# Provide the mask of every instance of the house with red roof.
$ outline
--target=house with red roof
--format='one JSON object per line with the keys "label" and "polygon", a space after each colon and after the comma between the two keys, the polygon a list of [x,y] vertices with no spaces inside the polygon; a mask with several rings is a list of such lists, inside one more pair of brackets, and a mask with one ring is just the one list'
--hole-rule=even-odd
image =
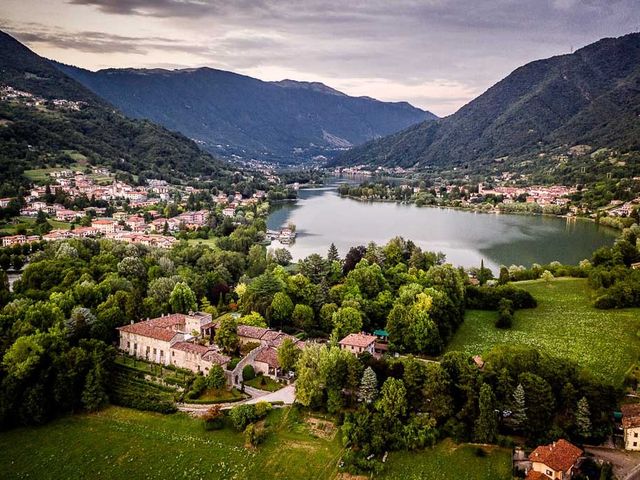
{"label": "house with red roof", "polygon": [[539,446],[529,455],[529,459],[532,463],[532,471],[528,472],[527,479],[531,480],[542,479],[564,480],[571,479],[578,464],[580,458],[583,454],[582,450],[564,439],[561,439],[548,445]]}
{"label": "house with red roof", "polygon": [[622,425],[624,433],[624,444],[626,450],[636,451],[640,451],[640,404],[627,404],[621,406],[622,416]]}
{"label": "house with red roof", "polygon": [[195,331],[202,334],[203,325],[211,322],[211,316],[203,313],[199,312],[192,314],[172,314],[130,324],[118,328],[120,340],[119,345],[120,349],[130,355],[149,361],[166,365],[172,365],[198,372],[207,373],[213,365],[224,365],[228,363],[230,358],[222,354],[216,345],[206,346],[196,343],[191,334]]}
{"label": "house with red roof", "polygon": [[339,341],[340,348],[348,351],[353,354],[358,355],[362,353],[367,352],[374,356],[375,350],[375,345],[377,338],[376,336],[370,335],[363,333],[353,333],[346,336],[346,337]]}

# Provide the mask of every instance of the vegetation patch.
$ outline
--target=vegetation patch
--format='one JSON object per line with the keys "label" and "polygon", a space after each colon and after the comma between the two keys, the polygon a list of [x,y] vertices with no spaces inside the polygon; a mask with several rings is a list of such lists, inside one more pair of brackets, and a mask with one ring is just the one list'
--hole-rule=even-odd
{"label": "vegetation patch", "polygon": [[257,375],[256,377],[248,381],[244,381],[245,385],[258,389],[273,392],[283,388],[283,385],[269,377],[262,375]]}
{"label": "vegetation patch", "polygon": [[416,480],[420,479],[439,480],[459,479],[470,480],[504,480],[511,479],[511,464],[510,451],[505,448],[484,448],[486,456],[477,456],[476,451],[477,447],[469,444],[456,445],[453,441],[447,439],[439,443],[434,447],[418,452],[391,452],[383,470],[377,478],[389,480]]}
{"label": "vegetation patch", "polygon": [[538,281],[517,282],[518,286],[530,292],[538,302],[538,308],[515,311],[512,329],[506,330],[498,329],[494,326],[498,313],[490,311],[468,310],[464,321],[448,346],[448,351],[462,351],[471,355],[482,355],[497,345],[504,344],[533,346],[553,356],[573,361],[587,369],[604,382],[619,385],[632,365],[637,361],[640,348],[640,339],[636,334],[640,326],[640,309],[600,310],[592,306],[594,292],[588,287],[586,279],[560,278],[550,282]]}

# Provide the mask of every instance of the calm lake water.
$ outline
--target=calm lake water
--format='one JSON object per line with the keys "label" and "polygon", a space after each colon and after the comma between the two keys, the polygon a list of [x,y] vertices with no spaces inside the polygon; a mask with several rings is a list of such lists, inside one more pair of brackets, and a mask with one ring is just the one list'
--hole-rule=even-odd
{"label": "calm lake water", "polygon": [[[484,214],[458,210],[414,206],[395,203],[363,202],[340,197],[336,190],[336,183],[322,188],[301,190],[297,202],[276,205],[267,220],[268,229],[278,229],[290,223],[296,224],[297,236],[294,244],[287,246],[296,260],[314,253],[326,255],[329,246],[333,241],[343,258],[351,246],[366,245],[372,240],[381,245],[397,235],[413,241],[425,250],[440,251],[446,254],[448,262],[467,267],[480,265],[481,258],[495,272],[499,265],[522,265],[529,266],[533,263],[546,263],[557,260],[563,263],[574,264],[589,256],[597,247],[613,244],[616,231],[585,220],[538,216]],[[272,248],[285,246],[274,240]]]}

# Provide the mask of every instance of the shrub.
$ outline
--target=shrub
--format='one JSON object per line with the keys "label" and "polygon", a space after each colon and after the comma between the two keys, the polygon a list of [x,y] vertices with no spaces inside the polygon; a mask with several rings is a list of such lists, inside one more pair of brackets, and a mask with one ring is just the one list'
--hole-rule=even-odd
{"label": "shrub", "polygon": [[227,370],[234,370],[240,361],[240,359],[238,358],[232,358],[227,365]]}
{"label": "shrub", "polygon": [[199,374],[192,383],[190,391],[187,393],[186,398],[190,400],[197,399],[203,392],[207,387],[207,381],[205,377]]}
{"label": "shrub", "polygon": [[242,373],[242,377],[244,381],[249,381],[255,378],[255,371],[252,365],[246,365],[243,369]]}
{"label": "shrub", "polygon": [[217,430],[222,428],[224,424],[223,421],[224,415],[219,405],[215,405],[210,408],[207,411],[204,415],[203,418],[205,430]]}
{"label": "shrub", "polygon": [[496,321],[495,326],[498,328],[506,329],[512,327],[513,317],[513,302],[505,298],[502,298],[499,303],[498,312],[498,317]]}

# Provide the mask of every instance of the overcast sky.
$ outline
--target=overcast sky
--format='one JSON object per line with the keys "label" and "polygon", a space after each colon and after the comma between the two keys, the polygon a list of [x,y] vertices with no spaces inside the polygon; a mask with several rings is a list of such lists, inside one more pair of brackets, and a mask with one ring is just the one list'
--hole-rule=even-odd
{"label": "overcast sky", "polygon": [[93,70],[108,67],[179,68],[205,66],[229,70],[267,80],[290,79],[320,81],[351,95],[366,95],[385,100],[405,100],[440,115],[452,113],[520,65],[536,59],[569,52],[604,37],[624,34],[640,30],[640,0],[297,0],[0,0],[0,28],[16,37],[42,56]]}

